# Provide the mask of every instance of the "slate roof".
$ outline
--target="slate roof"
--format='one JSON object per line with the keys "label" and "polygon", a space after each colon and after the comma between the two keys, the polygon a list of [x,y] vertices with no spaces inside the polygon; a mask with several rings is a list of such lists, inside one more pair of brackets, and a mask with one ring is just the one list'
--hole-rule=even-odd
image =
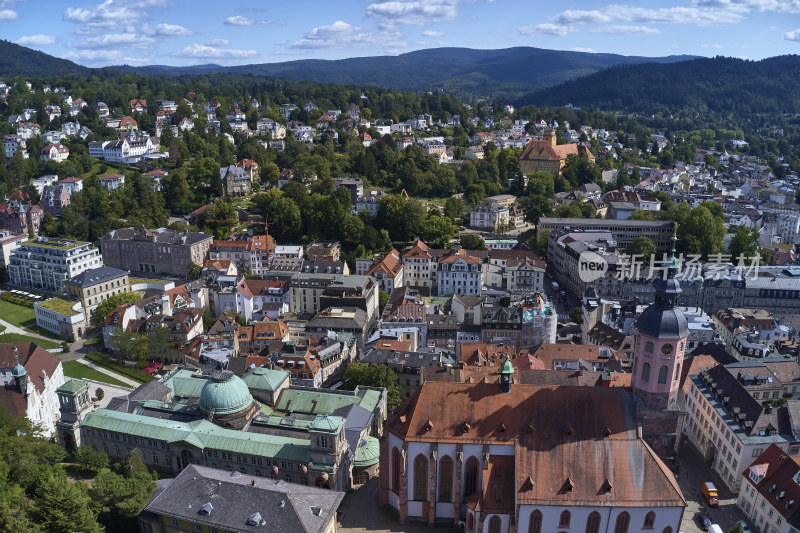
{"label": "slate roof", "polygon": [[126,271],[106,266],[102,266],[97,268],[84,271],[68,280],[68,283],[84,288],[89,287],[128,275]]}
{"label": "slate roof", "polygon": [[[150,501],[143,512],[173,517],[221,530],[246,532],[277,531],[288,533],[322,533],[335,518],[335,514],[344,497],[344,493],[330,490],[256,477],[190,464]],[[265,524],[251,525],[247,522],[256,514]],[[207,515],[200,512],[209,502],[212,508]]]}

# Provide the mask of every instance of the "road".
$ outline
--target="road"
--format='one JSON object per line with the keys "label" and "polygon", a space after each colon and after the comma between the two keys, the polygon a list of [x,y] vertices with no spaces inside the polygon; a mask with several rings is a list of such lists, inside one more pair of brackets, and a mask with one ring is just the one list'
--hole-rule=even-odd
{"label": "road", "polygon": [[[713,474],[705,463],[701,454],[689,441],[682,444],[678,454],[680,468],[677,476],[680,487],[687,502],[681,529],[685,533],[703,533],[695,520],[695,515],[700,512],[707,514],[713,523],[718,524],[724,532],[728,532],[738,520],[747,518],[735,503],[735,495],[726,489],[723,483]],[[719,493],[719,507],[710,509],[706,504],[701,488],[705,481],[713,481]]]}

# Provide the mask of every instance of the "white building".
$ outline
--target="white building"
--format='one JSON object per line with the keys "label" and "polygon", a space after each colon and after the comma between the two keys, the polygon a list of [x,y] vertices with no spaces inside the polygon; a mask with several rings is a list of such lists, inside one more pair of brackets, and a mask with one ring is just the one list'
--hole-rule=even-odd
{"label": "white building", "polygon": [[123,186],[125,182],[125,176],[120,174],[109,174],[104,176],[103,176],[98,179],[100,185],[106,187],[110,191],[112,191]]}
{"label": "white building", "polygon": [[11,416],[25,416],[41,429],[41,434],[46,437],[51,437],[55,430],[55,425],[59,417],[59,404],[56,391],[65,381],[61,362],[53,355],[31,342],[0,343],[0,381],[3,385],[0,389],[1,404],[5,406]]}
{"label": "white building", "polygon": [[51,143],[44,147],[41,151],[40,157],[42,161],[50,161],[61,162],[66,161],[69,155],[69,148],[63,144],[57,143]]}
{"label": "white building", "polygon": [[468,250],[458,249],[443,257],[436,267],[436,280],[438,288],[438,295],[456,294],[463,295],[469,294],[480,295],[482,290],[483,272],[481,260],[477,257],[469,254]]}
{"label": "white building", "polygon": [[44,237],[40,237],[35,240],[23,243],[10,254],[8,272],[12,285],[46,290],[55,292],[64,290],[64,281],[79,274],[84,271],[101,266],[102,262],[100,251],[87,242],[73,241]]}
{"label": "white building", "polygon": [[800,525],[800,465],[797,457],[791,457],[778,447],[771,445],[761,454],[752,463],[743,473],[741,486],[737,500],[737,504],[759,531],[771,533],[796,533]]}
{"label": "white building", "polygon": [[17,135],[12,134],[8,134],[3,136],[3,145],[6,158],[11,158],[17,151],[21,151],[23,158],[28,158],[25,139]]}

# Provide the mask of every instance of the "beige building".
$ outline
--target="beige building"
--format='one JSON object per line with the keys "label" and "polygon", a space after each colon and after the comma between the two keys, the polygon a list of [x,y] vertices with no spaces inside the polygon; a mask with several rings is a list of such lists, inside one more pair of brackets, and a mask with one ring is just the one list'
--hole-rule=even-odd
{"label": "beige building", "polygon": [[87,320],[80,302],[56,297],[40,302],[34,303],[34,311],[36,324],[66,340],[82,338],[87,328]]}
{"label": "beige building", "polygon": [[117,294],[131,291],[130,279],[127,272],[111,267],[102,266],[97,268],[85,271],[71,278],[65,282],[65,292],[70,299],[79,301],[82,305],[87,323],[91,322],[94,312],[98,305],[112,296]]}
{"label": "beige building", "polygon": [[25,234],[15,234],[8,230],[0,230],[0,265],[8,265],[9,259],[12,251],[18,247],[22,243],[28,240],[28,236]]}
{"label": "beige building", "polygon": [[186,266],[190,263],[202,265],[213,245],[213,236],[202,233],[188,233],[162,228],[148,230],[144,228],[136,229],[130,227],[110,231],[101,240],[101,248],[104,263],[111,267],[127,270],[132,273],[159,274],[186,276]]}

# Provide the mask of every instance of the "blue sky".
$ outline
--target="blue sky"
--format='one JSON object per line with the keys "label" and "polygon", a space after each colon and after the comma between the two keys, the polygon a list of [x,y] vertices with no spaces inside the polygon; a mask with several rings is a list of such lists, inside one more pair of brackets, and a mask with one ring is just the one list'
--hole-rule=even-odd
{"label": "blue sky", "polygon": [[651,56],[681,54],[733,56],[754,59],[800,52],[800,0],[635,0],[612,3],[582,0],[562,3],[533,0],[301,0],[287,1],[147,0],[0,0],[0,37],[89,66],[99,66],[126,63],[134,65],[149,64],[186,65],[207,63],[232,64],[275,62],[306,58],[332,59],[357,56],[394,55],[418,49],[445,46],[496,48],[519,46]]}

